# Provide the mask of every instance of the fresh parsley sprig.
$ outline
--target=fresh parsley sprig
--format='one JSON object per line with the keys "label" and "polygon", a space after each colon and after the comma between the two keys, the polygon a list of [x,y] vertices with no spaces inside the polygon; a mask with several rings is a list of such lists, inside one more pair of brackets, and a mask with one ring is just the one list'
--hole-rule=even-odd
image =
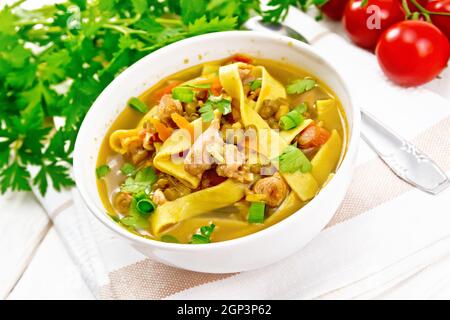
{"label": "fresh parsley sprig", "polygon": [[[18,0],[16,4],[3,6],[0,10],[0,192],[24,190],[30,190],[32,185],[37,186],[42,194],[46,193],[50,182],[56,190],[75,185],[69,173],[72,162],[72,154],[77,133],[86,113],[100,92],[121,72],[130,65],[147,54],[171,43],[200,34],[237,29],[250,17],[251,12],[261,13],[259,0],[135,0],[129,1],[107,0],[90,1],[84,0],[67,0],[60,3],[30,10],[21,8],[22,0]],[[286,15],[290,4],[305,8],[307,3],[312,4],[326,0],[270,0],[271,8],[263,13],[265,19],[274,22],[278,21]],[[139,110],[145,111],[142,105],[137,105]],[[208,111],[205,117],[210,118],[212,113]],[[223,105],[225,112],[229,106]]]}
{"label": "fresh parsley sprig", "polygon": [[[90,2],[86,0],[68,0],[60,3],[31,10],[23,9],[19,5],[5,6],[0,10],[0,193],[10,190],[30,190],[32,185],[36,185],[42,194],[46,192],[50,181],[57,190],[74,184],[69,174],[76,135],[86,113],[100,92],[124,69],[145,55],[168,44],[189,37],[205,33],[235,29],[249,16],[250,10],[260,8],[257,0],[240,1],[172,0],[135,0],[131,1],[101,0]],[[55,128],[55,119],[63,121]],[[38,169],[29,171],[30,166]]]}
{"label": "fresh parsley sprig", "polygon": [[[268,8],[262,14],[264,21],[269,22],[276,23],[286,18],[289,11],[289,6],[294,6],[306,12],[311,6],[315,6],[320,7],[330,0],[270,0],[267,4]],[[321,16],[321,12],[319,11],[316,17],[317,20],[320,20]]]}
{"label": "fresh parsley sprig", "polygon": [[299,79],[294,81],[287,86],[286,90],[288,94],[299,94],[303,93],[312,89],[316,86],[316,81],[313,79],[307,78],[303,78],[305,79]]}
{"label": "fresh parsley sprig", "polygon": [[218,110],[219,111],[224,115],[230,114],[232,110],[231,107],[231,100],[227,99],[224,98],[220,96],[218,97],[210,95],[208,99],[205,103],[199,110],[201,114],[202,120],[205,122],[209,122],[213,120],[214,118],[214,110]]}
{"label": "fresh parsley sprig", "polygon": [[136,173],[135,177],[129,176],[125,181],[120,187],[120,192],[132,193],[136,193],[145,192],[149,193],[151,186],[156,182],[158,178],[156,173],[151,166],[141,169]]}

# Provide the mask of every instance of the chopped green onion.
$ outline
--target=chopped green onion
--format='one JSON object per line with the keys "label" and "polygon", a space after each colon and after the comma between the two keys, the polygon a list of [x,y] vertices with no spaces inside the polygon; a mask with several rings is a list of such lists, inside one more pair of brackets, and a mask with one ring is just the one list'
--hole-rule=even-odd
{"label": "chopped green onion", "polygon": [[213,231],[214,231],[215,226],[216,225],[212,224],[209,226],[204,226],[200,228],[200,234],[194,234],[191,239],[190,244],[206,244],[211,242],[210,238]]}
{"label": "chopped green onion", "polygon": [[171,235],[162,235],[160,239],[162,242],[173,243],[180,243],[178,239],[175,237]]}
{"label": "chopped green onion", "polygon": [[204,89],[208,89],[211,88],[211,84],[186,84],[185,86],[192,88]]}
{"label": "chopped green onion", "polygon": [[190,244],[205,244],[210,243],[210,239],[200,234],[194,234],[191,239]]}
{"label": "chopped green onion", "polygon": [[292,129],[296,127],[301,124],[304,120],[304,119],[301,113],[296,109],[294,109],[289,112],[281,117],[280,120],[280,126],[283,130],[287,130]]}
{"label": "chopped green onion", "polygon": [[262,223],[264,222],[265,210],[265,203],[263,202],[252,202],[249,209],[248,214],[248,222],[251,223]]}
{"label": "chopped green onion", "polygon": [[173,99],[179,100],[181,102],[189,103],[193,101],[194,97],[194,92],[191,88],[184,86],[180,86],[172,89],[172,95]]}
{"label": "chopped green onion", "polygon": [[200,229],[201,234],[207,237],[210,237],[215,227],[215,225],[213,224],[210,226],[202,226]]}
{"label": "chopped green onion", "polygon": [[289,130],[294,128],[297,126],[295,121],[290,117],[287,115],[283,115],[280,119],[279,123],[282,130]]}
{"label": "chopped green onion", "polygon": [[307,111],[308,111],[308,106],[306,102],[303,102],[296,107],[294,109],[301,113],[303,113]]}
{"label": "chopped green onion", "polygon": [[297,126],[301,124],[304,120],[304,118],[301,113],[296,109],[289,111],[287,115],[293,119],[295,121],[296,125]]}
{"label": "chopped green onion", "polygon": [[262,84],[262,79],[257,79],[252,82],[251,81],[250,88],[253,92],[254,91],[259,88],[261,88]]}
{"label": "chopped green onion", "polygon": [[96,168],[96,175],[98,179],[100,179],[106,176],[111,170],[109,166],[107,165],[103,165]]}
{"label": "chopped green onion", "polygon": [[133,97],[129,99],[127,104],[134,109],[142,113],[146,113],[148,110],[148,106],[138,98],[137,97]]}
{"label": "chopped green onion", "polygon": [[137,210],[142,214],[148,214],[154,211],[155,209],[155,205],[151,200],[147,199],[142,199],[138,201],[136,205]]}
{"label": "chopped green onion", "polygon": [[135,171],[136,169],[133,165],[129,163],[125,163],[120,169],[123,174],[127,176],[128,176],[132,175]]}

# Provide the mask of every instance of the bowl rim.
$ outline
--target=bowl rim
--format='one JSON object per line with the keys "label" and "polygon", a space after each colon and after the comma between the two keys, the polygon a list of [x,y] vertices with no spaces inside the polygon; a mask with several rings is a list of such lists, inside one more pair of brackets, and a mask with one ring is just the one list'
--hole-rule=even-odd
{"label": "bowl rim", "polygon": [[[298,50],[306,51],[322,60],[327,68],[333,71],[343,90],[348,94],[349,104],[353,113],[352,118],[347,118],[351,126],[346,153],[334,176],[323,190],[301,208],[284,219],[264,229],[248,235],[233,239],[201,245],[196,245],[164,242],[139,236],[127,230],[109,217],[105,210],[101,210],[89,200],[89,193],[82,183],[81,176],[85,174],[81,167],[83,155],[82,148],[83,141],[82,137],[88,122],[83,121],[75,143],[73,161],[73,171],[77,188],[86,207],[97,219],[114,232],[131,241],[157,248],[172,251],[201,251],[233,246],[239,246],[242,242],[254,241],[278,230],[298,216],[298,212],[321,200],[326,190],[337,183],[338,178],[345,174],[343,167],[354,166],[351,162],[351,154],[357,152],[357,141],[360,135],[360,109],[353,103],[353,99],[347,83],[333,66],[316,48],[292,38],[280,35],[253,31],[224,31],[200,35],[178,41],[157,50],[143,57],[130,66],[112,81],[95,100],[85,117],[85,121],[93,111],[99,100],[103,99],[103,95],[107,88],[139,71],[139,66],[149,60],[159,56],[163,56],[169,52],[193,46],[197,43],[223,38],[246,37],[251,38],[255,42],[259,39],[269,40],[278,45],[289,45]],[[208,62],[206,59],[203,63]]]}

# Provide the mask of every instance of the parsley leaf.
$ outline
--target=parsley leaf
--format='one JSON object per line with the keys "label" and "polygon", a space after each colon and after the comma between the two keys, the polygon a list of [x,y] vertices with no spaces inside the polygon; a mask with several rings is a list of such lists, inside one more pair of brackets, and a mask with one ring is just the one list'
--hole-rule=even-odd
{"label": "parsley leaf", "polygon": [[225,99],[220,96],[221,97],[212,96],[210,95],[208,99],[205,103],[199,110],[200,114],[201,112],[202,120],[205,122],[209,122],[213,120],[214,118],[214,110],[217,110],[216,109],[224,115],[230,114],[232,110],[231,107],[231,100]]}
{"label": "parsley leaf", "polygon": [[257,79],[253,81],[252,81],[250,85],[250,89],[253,91],[254,91],[259,88],[261,88],[262,84],[262,79]]}
{"label": "parsley leaf", "polygon": [[207,16],[203,16],[192,23],[188,25],[188,33],[192,36],[206,33],[222,31],[231,30],[235,29],[237,26],[237,17],[225,17],[221,19],[218,17],[213,18],[208,21]]}
{"label": "parsley leaf", "polygon": [[144,168],[139,170],[136,175],[135,180],[135,182],[142,183],[147,183],[152,184],[156,182],[157,180],[157,175],[155,171],[154,171],[152,167],[146,167]]}
{"label": "parsley leaf", "polygon": [[270,8],[263,12],[263,19],[267,22],[276,23],[284,19],[287,15],[289,10],[289,6],[294,5],[292,6],[297,6],[303,9],[307,1],[303,0],[270,0],[266,5]]}
{"label": "parsley leaf", "polygon": [[46,169],[45,170],[47,174],[50,178],[52,182],[53,187],[58,191],[62,191],[62,188],[74,186],[75,184],[74,182],[69,175],[67,167],[53,163],[47,167],[43,166],[42,169]]}
{"label": "parsley leaf", "polygon": [[180,0],[181,13],[183,22],[187,24],[193,22],[199,18],[200,18],[205,14],[207,2],[206,0]]}
{"label": "parsley leaf", "polygon": [[308,158],[304,155],[302,151],[293,145],[289,145],[278,158],[280,172],[285,173],[290,173],[298,171],[305,173],[311,171],[312,167],[311,163]]}
{"label": "parsley leaf", "polygon": [[304,113],[307,111],[308,111],[308,106],[306,102],[304,102],[300,103],[298,106],[297,105],[294,109],[298,111],[298,112],[303,114]]}
{"label": "parsley leaf", "polygon": [[286,89],[288,94],[300,94],[312,89],[316,84],[315,80],[307,78],[303,79],[296,80],[289,85],[288,85]]}
{"label": "parsley leaf", "polygon": [[123,174],[127,176],[130,176],[134,174],[136,170],[136,169],[133,165],[129,163],[125,163],[120,169]]}
{"label": "parsley leaf", "polygon": [[[82,0],[63,0],[58,3],[30,9],[19,6],[23,1],[18,0],[15,4],[2,6],[0,13],[0,191],[15,190],[30,190],[31,185],[36,185],[42,194],[46,193],[50,179],[56,189],[73,185],[69,172],[72,162],[72,154],[77,134],[84,117],[99,94],[113,79],[130,65],[149,53],[174,42],[205,33],[239,29],[253,12],[261,13],[260,2],[256,0],[135,0],[129,1],[107,0],[90,1]],[[277,21],[287,13],[290,4],[304,8],[306,1],[282,0],[269,0],[269,9],[264,12],[265,20]],[[212,103],[203,116],[210,119],[215,109],[223,110],[224,115],[231,109],[228,101]],[[37,168],[32,175],[26,170],[30,164]],[[188,93],[183,100],[189,101],[192,93]],[[63,124],[55,128],[54,119]],[[324,0],[311,0],[309,4]]]}
{"label": "parsley leaf", "polygon": [[25,167],[21,165],[16,162],[9,167],[2,171],[1,176],[0,184],[2,193],[6,192],[8,188],[14,191],[17,190],[23,190],[27,191],[31,190],[31,189],[27,181],[30,177],[29,172],[25,168]]}
{"label": "parsley leaf", "polygon": [[142,169],[141,169],[136,173],[135,177],[128,177],[125,181],[121,186],[120,189],[122,192],[133,193],[133,194],[142,192],[146,192],[148,193],[151,187],[157,180],[157,176],[155,172],[152,167],[147,167]]}
{"label": "parsley leaf", "polygon": [[166,235],[162,235],[160,239],[162,242],[173,243],[180,243],[178,239],[174,236],[167,234]]}

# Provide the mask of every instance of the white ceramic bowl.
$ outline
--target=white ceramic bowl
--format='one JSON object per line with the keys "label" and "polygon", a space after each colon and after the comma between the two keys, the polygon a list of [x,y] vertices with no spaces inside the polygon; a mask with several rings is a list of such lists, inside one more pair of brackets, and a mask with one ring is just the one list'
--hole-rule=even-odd
{"label": "white ceramic bowl", "polygon": [[[352,104],[350,94],[343,80],[335,70],[314,48],[298,41],[286,37],[246,31],[232,31],[199,36],[175,43],[148,55],[134,64],[116,78],[99,96],[89,111],[79,131],[74,153],[74,173],[77,186],[87,207],[103,224],[126,240],[140,252],[163,263],[185,269],[202,272],[217,273],[237,272],[259,268],[280,260],[294,253],[316,236],[332,217],[340,204],[350,183],[359,137],[360,111]],[[97,155],[103,138],[111,124],[125,107],[130,96],[137,96],[162,79],[176,72],[204,62],[225,58],[236,53],[245,53],[253,56],[277,60],[298,66],[321,79],[331,87],[340,99],[345,109],[349,123],[349,143],[345,158],[331,181],[316,197],[300,210],[284,220],[266,229],[251,235],[228,241],[202,245],[176,244],[160,242],[139,237],[122,228],[107,216],[97,191],[95,172]]]}

